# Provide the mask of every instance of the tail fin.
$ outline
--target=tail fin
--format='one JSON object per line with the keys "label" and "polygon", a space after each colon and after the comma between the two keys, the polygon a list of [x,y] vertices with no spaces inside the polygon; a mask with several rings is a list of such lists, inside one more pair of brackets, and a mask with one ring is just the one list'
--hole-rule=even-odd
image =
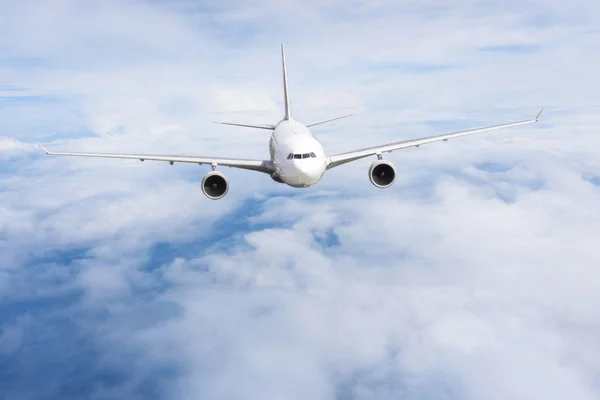
{"label": "tail fin", "polygon": [[290,120],[292,117],[291,112],[291,108],[289,96],[286,67],[285,58],[284,46],[282,42],[281,47],[282,62],[283,76],[284,94],[285,108],[285,113],[284,120]]}

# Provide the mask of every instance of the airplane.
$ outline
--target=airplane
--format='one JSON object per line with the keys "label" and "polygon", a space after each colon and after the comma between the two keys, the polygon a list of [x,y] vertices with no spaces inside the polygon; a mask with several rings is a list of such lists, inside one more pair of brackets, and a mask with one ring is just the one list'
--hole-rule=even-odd
{"label": "airplane", "polygon": [[201,187],[205,196],[213,200],[221,199],[229,192],[229,182],[226,176],[217,169],[218,165],[267,173],[274,181],[296,188],[307,188],[319,182],[326,171],[349,162],[372,156],[377,158],[369,168],[368,175],[371,183],[378,188],[389,188],[396,180],[396,169],[392,163],[383,159],[383,154],[398,150],[451,139],[463,136],[523,125],[537,122],[543,110],[533,119],[421,138],[401,141],[374,146],[328,156],[309,128],[354,115],[350,114],[304,125],[292,117],[284,47],[282,42],[281,53],[283,78],[284,112],[283,119],[275,125],[246,124],[214,121],[216,123],[241,127],[261,129],[273,131],[269,142],[270,159],[266,160],[192,156],[137,154],[89,153],[85,152],[55,152],[47,150],[41,143],[37,143],[46,154],[53,155],[117,158],[162,161],[167,161],[172,165],[176,163],[193,163],[210,165],[212,170],[203,177]]}

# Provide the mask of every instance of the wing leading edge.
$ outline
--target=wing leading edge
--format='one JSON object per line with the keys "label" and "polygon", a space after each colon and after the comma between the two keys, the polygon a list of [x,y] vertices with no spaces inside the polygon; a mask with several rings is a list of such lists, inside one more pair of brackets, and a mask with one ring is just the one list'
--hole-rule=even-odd
{"label": "wing leading edge", "polygon": [[130,159],[137,159],[141,161],[149,160],[154,161],[168,161],[172,164],[176,162],[204,164],[224,166],[257,171],[270,174],[274,171],[271,161],[261,160],[242,159],[230,158],[202,157],[190,156],[162,155],[140,154],[124,154],[102,153],[72,152],[56,152],[50,151],[38,142],[38,144],[46,154],[53,155],[79,156],[92,157]]}
{"label": "wing leading edge", "polygon": [[402,141],[375,146],[335,155],[329,157],[327,169],[330,169],[340,165],[366,157],[386,152],[390,152],[410,147],[417,147],[421,145],[455,138],[468,135],[496,130],[528,124],[534,123],[538,121],[543,111],[543,107],[534,119],[527,120],[469,130],[434,136]]}

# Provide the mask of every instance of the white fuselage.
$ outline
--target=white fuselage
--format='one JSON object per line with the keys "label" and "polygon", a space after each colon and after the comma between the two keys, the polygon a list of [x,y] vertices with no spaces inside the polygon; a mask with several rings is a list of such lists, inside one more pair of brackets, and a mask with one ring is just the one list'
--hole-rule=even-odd
{"label": "white fuselage", "polygon": [[308,187],[318,182],[322,177],[325,172],[327,165],[327,159],[322,146],[307,127],[292,119],[281,121],[274,130],[269,144],[271,160],[275,169],[275,177],[284,183],[294,187]]}

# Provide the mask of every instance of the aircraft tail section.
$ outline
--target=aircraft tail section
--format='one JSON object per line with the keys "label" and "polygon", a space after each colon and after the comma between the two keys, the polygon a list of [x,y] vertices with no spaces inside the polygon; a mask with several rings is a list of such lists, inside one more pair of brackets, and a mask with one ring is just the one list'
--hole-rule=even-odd
{"label": "aircraft tail section", "polygon": [[305,126],[310,127],[327,123],[341,119],[356,115],[355,113],[351,113],[353,114],[349,114],[333,118],[328,119],[326,120],[322,120],[317,122],[313,122]]}
{"label": "aircraft tail section", "polygon": [[[281,47],[282,68],[283,76],[283,88],[284,100],[285,112],[283,120],[292,120],[291,106],[288,87],[287,72],[286,66],[284,45],[282,42]],[[267,124],[251,124],[241,123],[222,121],[213,121],[214,123],[242,127],[259,129],[270,130],[274,130],[277,125]],[[312,124],[316,125],[344,117],[339,117],[326,121],[322,121]]]}
{"label": "aircraft tail section", "polygon": [[227,125],[242,127],[251,128],[270,130],[274,130],[276,126],[271,124],[252,124],[238,123],[222,121],[213,121],[213,123]]}
{"label": "aircraft tail section", "polygon": [[292,118],[291,111],[291,107],[289,95],[287,76],[284,46],[282,42],[281,47],[282,64],[283,76],[284,100],[285,104],[285,111],[284,120],[289,120]]}

